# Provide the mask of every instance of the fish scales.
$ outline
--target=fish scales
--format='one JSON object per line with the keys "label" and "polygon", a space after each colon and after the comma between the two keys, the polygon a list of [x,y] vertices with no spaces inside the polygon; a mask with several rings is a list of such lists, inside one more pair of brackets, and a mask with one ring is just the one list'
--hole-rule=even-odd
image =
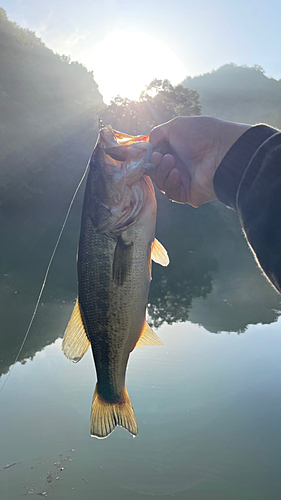
{"label": "fish scales", "polygon": [[[137,435],[137,425],[132,405],[125,386],[125,374],[130,353],[140,342],[145,345],[162,343],[148,326],[145,319],[151,272],[151,252],[155,246],[158,262],[167,265],[168,259],[166,252],[155,239],[156,201],[151,179],[144,177],[144,160],[147,150],[147,144],[142,140],[120,134],[116,136],[109,126],[100,131],[100,137],[91,159],[83,207],[78,257],[78,272],[79,294],[73,313],[64,336],[63,351],[68,358],[75,362],[79,361],[91,343],[97,375],[97,383],[92,404],[91,421],[91,434],[96,437],[103,438],[108,436],[114,429],[116,425],[121,425],[130,431],[133,435]],[[122,152],[126,152],[126,161],[114,160],[122,153],[114,153],[118,145],[116,138],[121,136]],[[128,137],[130,146],[135,141],[139,144],[137,153],[123,146]],[[108,145],[114,149],[113,159],[107,152]]]}
{"label": "fish scales", "polygon": [[[143,225],[140,221],[133,228],[129,228],[123,232],[122,239],[129,243],[133,242],[132,253],[132,266],[131,271],[121,287],[114,279],[112,273],[116,242],[93,228],[90,218],[86,217],[86,230],[81,233],[79,256],[79,302],[82,310],[88,336],[91,343],[97,371],[99,392],[102,396],[114,402],[122,397],[125,375],[125,371],[129,353],[134,347],[140,333],[140,328],[145,320],[145,310],[150,280],[147,262],[147,244]],[[108,360],[105,365],[104,359]]]}

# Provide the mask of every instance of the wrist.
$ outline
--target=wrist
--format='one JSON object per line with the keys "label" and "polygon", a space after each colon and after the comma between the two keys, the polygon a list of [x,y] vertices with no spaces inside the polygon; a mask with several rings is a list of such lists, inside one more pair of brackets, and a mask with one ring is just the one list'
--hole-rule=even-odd
{"label": "wrist", "polygon": [[240,137],[248,130],[253,127],[251,125],[236,123],[220,120],[219,121],[220,133],[218,134],[219,140],[218,154],[216,161],[216,169],[218,167],[228,152]]}
{"label": "wrist", "polygon": [[256,152],[263,143],[271,136],[276,134],[277,130],[265,125],[257,125],[251,127],[238,137],[224,156],[215,173],[213,181],[214,190],[218,199],[228,206],[236,210],[236,196],[243,176]]}

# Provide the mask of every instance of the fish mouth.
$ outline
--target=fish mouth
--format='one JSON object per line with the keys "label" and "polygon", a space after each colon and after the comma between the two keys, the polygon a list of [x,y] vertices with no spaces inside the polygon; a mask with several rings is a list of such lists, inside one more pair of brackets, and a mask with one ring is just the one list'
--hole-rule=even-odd
{"label": "fish mouth", "polygon": [[121,167],[123,163],[130,160],[137,161],[141,160],[147,153],[151,146],[149,142],[149,137],[144,135],[134,136],[128,135],[115,130],[110,126],[103,126],[100,131],[98,140],[101,147],[105,154],[111,156],[109,157],[120,163],[115,166]]}
{"label": "fish mouth", "polygon": [[121,167],[123,162],[135,161],[139,161],[144,157],[144,170],[151,171],[155,170],[155,165],[149,162],[153,152],[159,152],[163,155],[168,154],[166,153],[174,154],[170,147],[168,141],[163,141],[153,146],[149,141],[149,136],[142,135],[134,136],[122,133],[111,128],[111,126],[105,126],[100,129],[99,141],[104,152],[112,159],[120,163],[115,166]]}
{"label": "fish mouth", "polygon": [[98,140],[90,161],[90,169],[92,176],[92,196],[96,203],[105,210],[104,215],[99,222],[99,230],[116,231],[129,227],[138,220],[151,203],[155,205],[155,194],[151,179],[145,175],[148,158],[151,153],[152,146],[149,142],[149,137],[144,135],[132,136],[116,131],[110,126],[105,126],[100,129]]}
{"label": "fish mouth", "polygon": [[123,133],[115,130],[109,125],[101,128],[100,131],[100,141],[104,148],[115,146],[127,146],[134,145],[141,142],[149,142],[149,136],[142,135],[134,136]]}

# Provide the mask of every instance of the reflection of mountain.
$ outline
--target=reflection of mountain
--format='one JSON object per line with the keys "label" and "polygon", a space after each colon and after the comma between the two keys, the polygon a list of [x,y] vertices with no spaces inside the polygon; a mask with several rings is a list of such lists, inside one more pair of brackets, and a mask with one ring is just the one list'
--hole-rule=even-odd
{"label": "reflection of mountain", "polygon": [[262,68],[255,66],[251,68],[243,66],[237,66],[233,64],[226,64],[215,71],[193,78],[189,77],[184,80],[183,85],[199,92],[203,115],[215,116],[222,119],[254,124],[262,122],[277,127],[281,127],[281,102],[280,98],[281,90],[281,81],[266,77],[263,73]]}
{"label": "reflection of mountain", "polygon": [[[84,143],[80,134],[87,130],[83,127],[71,136],[59,141],[55,136],[52,146],[42,144],[41,150],[37,155],[38,162],[43,167],[43,171],[36,172],[28,186],[21,184],[21,178],[18,184],[13,179],[13,190],[7,190],[0,210],[0,229],[1,233],[0,248],[0,283],[1,291],[0,312],[1,316],[0,363],[7,367],[14,358],[31,316],[42,282],[46,268],[62,225],[63,220],[75,188],[86,166],[92,147]],[[48,297],[48,293],[57,299],[68,301],[75,299],[76,289],[76,276],[75,261],[83,193],[81,190],[74,205],[72,214],[57,253],[50,275],[50,290],[46,289],[42,301],[50,302],[54,299]],[[49,338],[47,329],[42,338],[35,338],[36,351],[27,343],[21,355],[21,359],[43,348]],[[23,162],[28,161],[28,151],[23,151],[21,157]],[[36,157],[31,157],[28,162],[31,167],[36,164]],[[19,166],[20,160],[18,156],[14,164]],[[48,340],[55,340],[58,335]]]}
{"label": "reflection of mountain", "polygon": [[[2,282],[0,287],[1,297],[1,339],[0,376],[8,372],[9,368],[14,362],[17,355],[31,317],[35,304],[37,291],[33,285],[33,295],[27,295],[27,288],[25,280],[18,280],[17,287],[13,282],[12,277],[6,276]],[[69,302],[66,305],[61,298],[51,297],[47,290],[47,294],[43,297],[30,333],[19,357],[19,361],[23,362],[27,359],[31,359],[46,346],[51,344],[59,337],[63,336],[64,330],[73,308],[73,304]]]}
{"label": "reflection of mountain", "polygon": [[[277,319],[281,308],[280,297],[270,286],[257,267],[243,236],[235,213],[218,202],[203,206],[199,209],[172,203],[160,194],[158,202],[158,216],[157,237],[167,247],[172,263],[166,268],[154,264],[148,311],[153,326],[158,326],[165,322],[171,323],[189,320],[202,325],[211,332],[228,331],[244,331],[248,324],[271,323]],[[5,232],[7,237],[4,245],[6,258],[1,267],[1,298],[0,308],[2,332],[1,345],[0,372],[5,373],[14,360],[30,318],[43,277],[45,269],[61,224],[62,215],[59,211],[60,220],[54,221],[58,206],[47,207],[51,223],[49,227],[41,206],[39,221],[37,212],[29,215],[21,229],[14,217],[1,222],[1,230]],[[20,356],[20,360],[30,357],[63,334],[76,294],[76,271],[75,258],[79,229],[82,196],[81,192],[70,218],[53,264],[39,310],[29,337]],[[9,234],[10,227],[16,228],[16,234]]]}
{"label": "reflection of mountain", "polygon": [[236,254],[235,258],[236,262],[231,261],[238,272],[228,280],[226,275],[223,280],[223,273],[224,269],[214,278],[212,291],[207,300],[195,299],[192,306],[189,316],[190,321],[201,325],[209,331],[215,333],[222,331],[237,332],[241,332],[245,331],[248,325],[260,323],[265,324],[269,324],[277,320],[281,312],[281,303],[280,298],[265,279],[259,276],[259,271],[255,271],[252,266],[247,270],[237,270],[240,266],[240,261]]}
{"label": "reflection of mountain", "polygon": [[229,230],[223,230],[217,242],[217,246],[214,250],[214,255],[218,263],[218,269],[212,280],[212,290],[206,300],[195,299],[188,320],[202,325],[211,332],[228,331],[244,331],[248,324],[268,324],[276,321],[281,311],[281,297],[273,288],[262,274],[250,251],[242,234],[234,212],[217,203],[216,208],[218,212],[217,222],[224,215],[228,221]]}
{"label": "reflection of mountain", "polygon": [[154,265],[149,310],[152,325],[158,326],[165,321],[169,323],[189,320],[202,325],[211,332],[225,331],[244,331],[248,324],[271,323],[279,317],[281,306],[281,298],[262,275],[256,264],[243,236],[236,214],[218,202],[214,202],[195,210],[188,206],[174,204],[160,196],[159,203],[159,213],[161,217],[158,226],[158,236],[169,251],[171,263],[166,270]]}
{"label": "reflection of mountain", "polygon": [[217,263],[205,242],[215,237],[216,229],[213,223],[209,225],[209,217],[212,221],[212,206],[207,211],[203,208],[199,211],[189,206],[171,203],[162,195],[158,195],[158,212],[157,235],[168,251],[171,263],[166,269],[153,264],[153,278],[149,298],[149,305],[148,310],[152,325],[159,326],[165,321],[170,324],[176,321],[183,321],[187,320],[193,297],[206,297],[212,288],[212,276],[217,268]]}
{"label": "reflection of mountain", "polygon": [[[0,289],[1,297],[0,306],[1,324],[0,347],[0,373],[5,373],[13,362],[15,358],[32,315],[45,272],[65,215],[67,203],[70,201],[71,193],[69,189],[68,200],[65,193],[60,204],[57,197],[52,197],[53,206],[49,206],[46,200],[37,199],[37,209],[23,211],[15,214],[6,212],[0,219],[0,230],[3,237],[0,243],[0,249],[2,257],[0,265]],[[62,336],[67,322],[71,313],[72,303],[76,295],[76,256],[83,191],[78,197],[71,214],[62,239],[57,251],[34,323],[20,356],[19,360],[33,357],[35,353]],[[32,199],[36,206],[36,200]]]}

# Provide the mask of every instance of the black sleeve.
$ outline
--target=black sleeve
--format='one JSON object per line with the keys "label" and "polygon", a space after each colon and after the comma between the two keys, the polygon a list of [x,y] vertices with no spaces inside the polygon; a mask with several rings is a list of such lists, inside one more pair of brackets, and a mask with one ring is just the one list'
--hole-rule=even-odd
{"label": "black sleeve", "polygon": [[248,242],[258,262],[273,285],[281,294],[281,133],[277,130],[265,125],[257,125],[249,129],[239,138],[228,152],[217,169],[214,179],[214,189],[218,199],[228,206],[236,210]]}

